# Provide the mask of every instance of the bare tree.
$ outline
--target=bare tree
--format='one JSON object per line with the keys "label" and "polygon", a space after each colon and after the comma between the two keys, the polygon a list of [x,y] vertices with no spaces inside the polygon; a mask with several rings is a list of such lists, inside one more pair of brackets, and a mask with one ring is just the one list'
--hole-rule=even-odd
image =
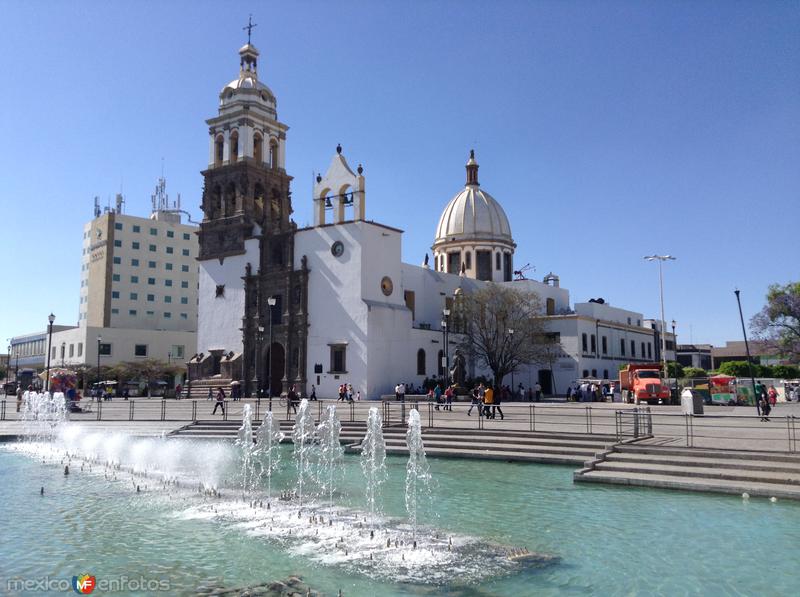
{"label": "bare tree", "polygon": [[458,317],[462,323],[459,330],[463,333],[459,347],[476,358],[477,362],[492,371],[495,384],[500,385],[506,375],[518,370],[521,365],[539,362],[544,332],[540,296],[534,292],[517,290],[491,283],[483,288],[460,297],[456,306]]}

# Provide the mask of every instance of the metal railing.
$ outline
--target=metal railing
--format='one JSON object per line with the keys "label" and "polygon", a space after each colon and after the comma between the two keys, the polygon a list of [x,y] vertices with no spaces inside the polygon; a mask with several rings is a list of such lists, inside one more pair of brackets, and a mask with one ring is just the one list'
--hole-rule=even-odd
{"label": "metal railing", "polygon": [[654,438],[672,441],[672,445],[682,445],[686,447],[707,448],[738,449],[752,451],[785,451],[791,453],[798,453],[797,429],[799,416],[791,415],[762,417],[755,415],[698,415],[674,413],[653,413]]}
{"label": "metal railing", "polygon": [[[601,435],[619,441],[652,437],[654,442],[663,445],[798,453],[798,417],[794,415],[772,416],[765,420],[758,416],[725,414],[694,415],[678,413],[667,413],[647,407],[626,409],[574,404],[530,403],[508,402],[495,407],[474,405],[469,417],[470,403],[454,402],[452,411],[444,410],[445,405],[418,399],[399,401],[392,400],[345,402],[322,400],[309,403],[317,423],[322,420],[326,406],[336,405],[338,418],[344,423],[364,423],[370,407],[379,407],[384,427],[405,426],[411,407],[420,411],[423,426],[430,429],[467,430],[473,429],[503,432],[563,433]],[[283,420],[290,422],[295,418],[295,411],[285,399],[248,399],[223,402],[224,408],[212,415],[217,402],[213,400],[133,399],[126,401],[117,398],[112,401],[91,402],[92,408],[68,414],[72,421],[158,421],[193,422],[213,420],[238,421],[242,419],[245,404],[250,404],[254,420],[261,420],[270,407]],[[16,413],[16,399],[0,400],[0,421],[19,420],[21,413]],[[496,418],[490,418],[494,409]]]}
{"label": "metal railing", "polygon": [[615,411],[616,426],[616,437],[618,442],[631,438],[638,438],[652,436],[653,429],[652,420],[652,414],[648,406],[643,408],[635,408],[631,410],[619,410]]}

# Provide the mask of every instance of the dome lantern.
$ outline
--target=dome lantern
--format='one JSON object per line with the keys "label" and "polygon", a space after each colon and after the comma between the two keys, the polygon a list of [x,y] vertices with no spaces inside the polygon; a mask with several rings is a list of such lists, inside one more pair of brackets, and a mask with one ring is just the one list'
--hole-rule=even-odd
{"label": "dome lantern", "polygon": [[472,149],[466,167],[466,185],[446,205],[440,218],[433,246],[435,270],[482,280],[499,281],[511,281],[513,272],[513,255],[516,245],[513,240],[508,219],[501,205],[490,194],[480,187],[478,180],[478,164]]}

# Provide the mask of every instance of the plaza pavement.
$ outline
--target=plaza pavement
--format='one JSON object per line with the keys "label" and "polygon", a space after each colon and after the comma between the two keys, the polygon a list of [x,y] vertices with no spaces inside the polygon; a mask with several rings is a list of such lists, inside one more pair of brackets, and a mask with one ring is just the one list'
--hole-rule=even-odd
{"label": "plaza pavement", "polygon": [[[396,401],[363,401],[346,403],[333,400],[319,400],[310,403],[312,415],[318,421],[328,405],[335,404],[340,420],[354,423],[365,422],[369,408],[377,406],[388,425],[401,425],[411,408],[418,407],[424,428],[461,430],[480,429],[501,433],[505,431],[605,435],[631,438],[633,405],[616,403],[507,402],[500,405],[505,418],[486,419],[479,417],[476,407],[468,417],[469,403],[455,402],[452,411],[438,410],[426,401],[408,398],[404,404]],[[771,414],[769,423],[760,421],[753,407],[706,407],[704,416],[684,416],[679,406],[650,406],[652,418],[652,437],[639,443],[667,446],[760,451],[798,452],[797,429],[800,425],[800,406],[796,403],[780,403]],[[172,432],[195,422],[220,421],[241,421],[245,404],[250,406],[254,418],[261,419],[268,408],[268,401],[247,399],[226,402],[226,416],[212,413],[215,401],[136,398],[128,401],[116,398],[111,401],[90,404],[90,412],[70,413],[70,420],[84,423],[92,428],[124,431],[138,435],[159,435]],[[0,436],[17,435],[22,432],[14,399],[5,402],[0,423]],[[281,420],[291,421],[295,416],[274,397],[271,408]]]}

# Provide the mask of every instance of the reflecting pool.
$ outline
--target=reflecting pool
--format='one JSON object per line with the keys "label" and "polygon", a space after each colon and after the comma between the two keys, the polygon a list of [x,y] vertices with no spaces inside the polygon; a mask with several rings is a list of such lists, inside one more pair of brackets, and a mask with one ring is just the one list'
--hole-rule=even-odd
{"label": "reflecting pool", "polygon": [[[170,594],[192,594],[202,585],[240,587],[300,575],[308,585],[329,595],[474,595],[790,595],[797,591],[797,551],[800,544],[800,505],[791,502],[645,489],[630,489],[571,483],[572,467],[449,459],[428,459],[430,492],[413,510],[417,525],[411,531],[407,502],[408,458],[386,456],[386,475],[377,499],[378,523],[366,516],[364,476],[359,455],[344,455],[338,468],[335,492],[330,485],[299,509],[294,501],[281,499],[297,485],[292,445],[283,445],[272,455],[278,464],[270,474],[270,498],[264,476],[247,472],[255,486],[246,494],[241,488],[241,457],[232,443],[161,439],[142,442],[105,439],[93,458],[73,452],[71,459],[46,444],[0,444],[0,498],[5,516],[0,541],[0,578],[67,578],[87,572],[99,578],[138,577],[168,581]],[[137,457],[126,463],[125,450]],[[160,463],[143,467],[133,462]]]}

